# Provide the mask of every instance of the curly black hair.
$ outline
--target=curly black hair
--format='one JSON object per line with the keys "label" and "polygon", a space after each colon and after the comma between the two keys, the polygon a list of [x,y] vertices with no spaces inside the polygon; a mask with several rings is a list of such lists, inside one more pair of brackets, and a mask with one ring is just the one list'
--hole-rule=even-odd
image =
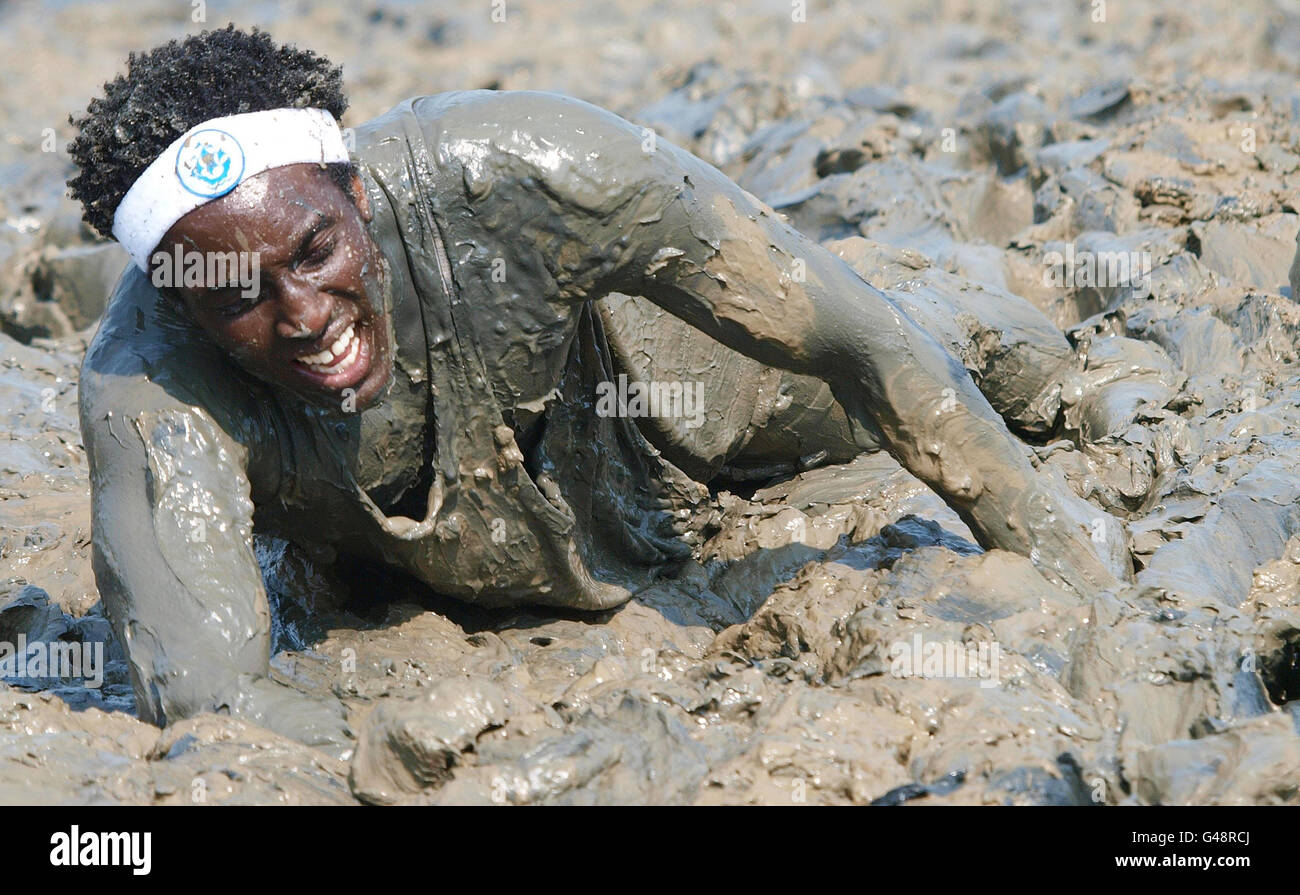
{"label": "curly black hair", "polygon": [[[91,100],[84,118],[68,120],[79,132],[67,148],[79,171],[68,183],[71,196],[83,203],[83,219],[101,235],[110,235],[115,211],[131,185],[164,149],[194,126],[214,117],[281,108],[320,108],[340,120],[348,104],[342,84],[342,69],[314,52],[275,44],[266,32],[237,30],[232,23],[225,28],[171,41],[143,54],[130,53],[125,74],[104,85],[104,97]],[[332,177],[346,193],[354,168],[349,164],[329,165]]]}

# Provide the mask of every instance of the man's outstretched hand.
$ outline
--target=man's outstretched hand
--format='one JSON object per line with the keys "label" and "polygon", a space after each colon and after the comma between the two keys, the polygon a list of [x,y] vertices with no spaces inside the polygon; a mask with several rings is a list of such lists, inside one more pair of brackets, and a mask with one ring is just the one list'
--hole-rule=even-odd
{"label": "man's outstretched hand", "polygon": [[350,758],[354,748],[354,740],[346,722],[346,714],[341,702],[333,694],[321,699],[310,697],[270,678],[241,675],[236,690],[223,702],[231,716],[253,723],[320,750],[343,761]]}
{"label": "man's outstretched hand", "polygon": [[1133,579],[1132,565],[1127,536],[1122,524],[1110,514],[1079,497],[1059,475],[1040,470],[1032,484],[1018,495],[1007,516],[1021,529],[1018,533],[1025,538],[1023,552],[1046,577],[1064,584],[1085,597],[1106,590],[1114,590]]}

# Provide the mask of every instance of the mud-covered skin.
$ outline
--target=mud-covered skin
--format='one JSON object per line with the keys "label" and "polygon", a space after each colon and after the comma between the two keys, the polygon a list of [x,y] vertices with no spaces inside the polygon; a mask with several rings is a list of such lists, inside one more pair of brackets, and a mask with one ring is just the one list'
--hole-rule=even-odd
{"label": "mud-covered skin", "polygon": [[[256,510],[258,528],[400,565],[440,591],[486,604],[543,603],[589,609],[618,605],[675,557],[671,511],[701,497],[684,475],[658,458],[630,420],[595,418],[593,384],[615,374],[600,322],[588,303],[613,291],[643,295],[724,344],[766,365],[826,379],[864,446],[879,442],[952,504],[986,545],[1017,550],[1082,591],[1113,585],[1124,545],[1107,518],[1055,480],[1042,479],[961,366],[902,311],[831,254],[799,235],[715,169],[660,140],[647,151],[643,130],[588,104],[547,94],[474,91],[412,100],[358,130],[358,160],[375,214],[371,231],[386,260],[397,373],[383,402],[358,414],[312,407],[243,373],[134,270],[122,280],[81,372],[81,412],[94,492],[96,576],[109,614],[129,654],[142,716],[161,723],[222,705],[312,742],[340,739],[338,706],[311,704],[264,680],[270,648],[266,599],[249,539]],[[435,463],[425,517],[387,514],[366,492],[419,479],[427,459],[408,445],[433,416]],[[753,420],[712,418],[715,439],[744,448],[754,433],[718,433],[716,426],[751,427]],[[1100,522],[1113,558],[1104,561],[1090,534]],[[507,538],[492,538],[499,518]]]}
{"label": "mud-covered skin", "polygon": [[[301,395],[307,401],[337,408],[346,388],[358,406],[372,405],[393,374],[383,310],[375,308],[369,297],[382,295],[382,267],[377,248],[365,228],[372,214],[359,177],[351,177],[348,190],[341,190],[329,171],[317,165],[296,164],[261,172],[232,192],[189,212],[164,235],[154,258],[166,259],[186,253],[209,257],[238,257],[239,253],[258,260],[255,290],[236,285],[191,288],[178,282],[172,292],[184,302],[187,315],[244,370],[269,383]],[[337,342],[355,346],[348,364],[337,363],[329,370],[312,369],[303,358],[335,355],[324,350]],[[167,265],[159,265],[150,281],[166,283]]]}

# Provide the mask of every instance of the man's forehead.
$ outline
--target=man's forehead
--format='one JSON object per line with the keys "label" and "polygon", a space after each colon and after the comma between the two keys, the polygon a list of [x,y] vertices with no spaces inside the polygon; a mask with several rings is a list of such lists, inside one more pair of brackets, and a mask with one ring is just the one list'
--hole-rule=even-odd
{"label": "man's forehead", "polygon": [[286,215],[290,218],[308,216],[332,198],[332,182],[317,165],[293,165],[266,171],[240,184],[235,190],[205,207],[224,213],[239,213],[254,212],[260,215]]}
{"label": "man's forehead", "polygon": [[269,179],[274,175],[275,171],[267,171],[242,183],[226,198],[233,199],[236,204],[247,206],[260,207],[266,202],[270,191]]}
{"label": "man's forehead", "polygon": [[[189,213],[174,226],[172,233],[178,235],[201,230],[216,236],[225,234],[242,242],[254,237],[258,240],[277,244],[282,240],[292,238],[298,230],[311,225],[321,214],[327,213],[332,204],[332,181],[315,165],[300,165],[269,170],[242,183],[232,192]],[[243,239],[239,239],[233,230],[238,230]]]}

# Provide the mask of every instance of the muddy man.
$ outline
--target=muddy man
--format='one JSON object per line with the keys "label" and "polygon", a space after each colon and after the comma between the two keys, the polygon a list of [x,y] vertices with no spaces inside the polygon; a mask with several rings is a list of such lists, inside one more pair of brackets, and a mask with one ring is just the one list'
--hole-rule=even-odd
{"label": "muddy man", "polygon": [[[1112,586],[1129,571],[1119,524],[1040,472],[962,366],[892,301],[708,164],[602,109],[546,92],[459,91],[407,100],[345,139],[336,122],[346,107],[339,70],[318,56],[227,27],[138,55],[80,120],[71,151],[80,171],[70,184],[92,226],[119,239],[135,261],[118,285],[81,370],[80,415],[93,483],[94,567],[104,604],[129,657],[141,717],[162,724],[206,710],[226,710],[315,744],[345,744],[341,705],[313,701],[267,678],[271,628],[266,594],[250,537],[256,530],[402,569],[439,592],[487,606],[530,604],[593,610],[617,606],[690,553],[680,531],[711,477],[775,462],[837,461],[880,447],[945,498],[985,546],[1017,551],[1081,594]],[[598,399],[622,375],[704,387],[699,419],[610,412]],[[214,275],[213,258],[256,277]]]}

